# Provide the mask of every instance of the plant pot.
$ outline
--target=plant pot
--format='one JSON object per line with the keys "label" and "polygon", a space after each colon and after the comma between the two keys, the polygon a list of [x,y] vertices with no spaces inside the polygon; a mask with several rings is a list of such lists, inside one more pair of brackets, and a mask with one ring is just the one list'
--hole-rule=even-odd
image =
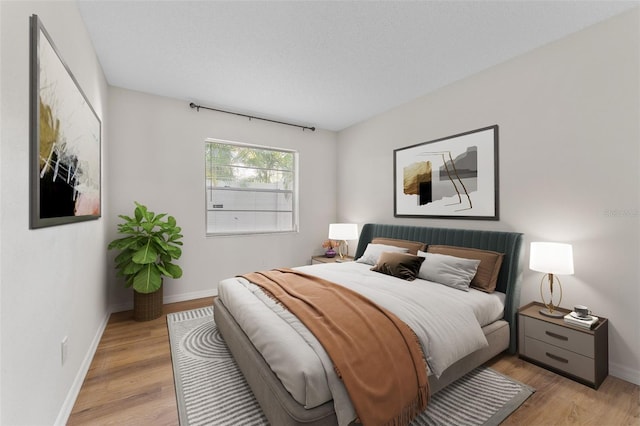
{"label": "plant pot", "polygon": [[134,303],[133,316],[135,321],[149,321],[160,317],[163,313],[163,285],[158,290],[152,293],[140,293],[134,290]]}

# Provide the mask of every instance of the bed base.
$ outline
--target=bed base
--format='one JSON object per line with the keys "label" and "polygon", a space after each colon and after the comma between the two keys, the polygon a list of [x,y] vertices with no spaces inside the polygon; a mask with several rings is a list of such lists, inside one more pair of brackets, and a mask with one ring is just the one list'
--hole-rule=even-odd
{"label": "bed base", "polygon": [[[266,416],[272,425],[293,426],[330,426],[338,425],[332,400],[312,409],[306,409],[291,396],[237,323],[220,299],[216,298],[214,302],[214,319],[217,326]],[[430,390],[433,394],[508,348],[510,335],[509,324],[502,319],[482,328],[490,346],[469,355],[450,366],[438,379],[429,375]]]}
{"label": "bed base", "polygon": [[254,346],[218,297],[214,301],[214,320],[230,351],[269,421],[273,425],[291,426],[296,425],[321,426],[337,425],[337,420],[332,400],[312,409],[307,409],[292,398],[259,352]]}

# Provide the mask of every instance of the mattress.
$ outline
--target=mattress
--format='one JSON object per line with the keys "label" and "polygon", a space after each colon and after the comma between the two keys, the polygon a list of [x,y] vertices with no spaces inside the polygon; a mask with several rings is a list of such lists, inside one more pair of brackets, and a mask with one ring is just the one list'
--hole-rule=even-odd
{"label": "mattress", "polygon": [[[488,345],[480,327],[502,318],[504,309],[504,294],[497,292],[489,294],[474,290],[466,292],[418,279],[410,283],[400,279],[370,271],[370,266],[354,262],[325,264],[300,267],[295,269],[321,277],[356,290],[393,312],[413,328],[419,338],[430,367],[429,373],[437,376],[458,360]],[[333,399],[340,424],[346,423],[354,414],[344,387],[333,371],[332,363],[318,342],[295,317],[263,293],[260,289],[240,278],[233,278],[222,281],[219,286],[219,297],[247,336],[269,364],[284,386],[294,399],[306,408],[317,407]],[[431,312],[425,319],[422,311]]]}

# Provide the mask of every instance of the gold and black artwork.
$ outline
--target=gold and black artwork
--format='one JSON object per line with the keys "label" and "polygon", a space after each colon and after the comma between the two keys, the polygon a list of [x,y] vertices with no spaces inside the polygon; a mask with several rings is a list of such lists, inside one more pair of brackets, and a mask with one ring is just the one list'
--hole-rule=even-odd
{"label": "gold and black artwork", "polygon": [[440,217],[455,218],[498,219],[498,195],[497,186],[498,178],[497,157],[498,125],[493,126],[399,149],[394,151],[395,180],[395,217]]}
{"label": "gold and black artwork", "polygon": [[31,16],[30,110],[30,228],[38,228],[96,219],[101,216],[101,122],[69,69],[60,55],[38,16]]}

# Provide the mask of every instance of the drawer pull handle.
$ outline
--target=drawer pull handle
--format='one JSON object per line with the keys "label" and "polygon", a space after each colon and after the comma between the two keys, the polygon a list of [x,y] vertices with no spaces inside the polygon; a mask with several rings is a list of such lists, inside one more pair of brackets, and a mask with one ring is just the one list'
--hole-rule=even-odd
{"label": "drawer pull handle", "polygon": [[557,334],[549,331],[545,331],[545,335],[546,334],[549,336],[560,340],[567,341],[569,340],[568,337]]}
{"label": "drawer pull handle", "polygon": [[552,354],[548,352],[546,352],[546,356],[556,361],[564,363],[568,363],[569,362],[568,360],[558,356]]}

